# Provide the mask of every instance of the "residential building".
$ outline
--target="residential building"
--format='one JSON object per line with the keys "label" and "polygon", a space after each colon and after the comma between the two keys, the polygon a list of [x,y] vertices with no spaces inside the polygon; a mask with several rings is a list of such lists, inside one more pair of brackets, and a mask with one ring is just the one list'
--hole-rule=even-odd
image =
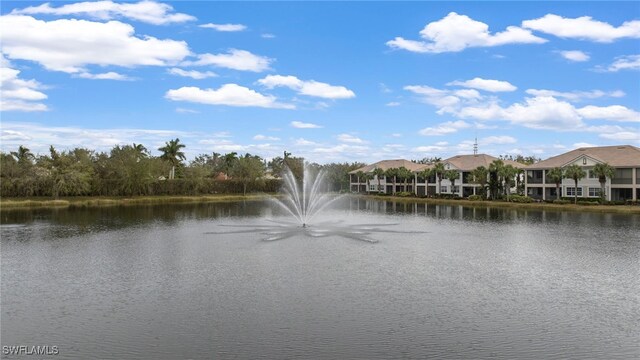
{"label": "residential building", "polygon": [[[440,189],[437,189],[438,185],[436,177],[432,175],[429,179],[425,179],[418,177],[416,179],[416,195],[421,196],[436,194],[450,194],[465,197],[472,195],[480,195],[481,193],[479,189],[480,185],[472,182],[470,175],[473,170],[481,166],[489,169],[491,163],[499,159],[490,155],[484,154],[473,154],[471,155],[457,155],[449,158],[442,161],[445,170],[453,170],[458,171],[459,175],[457,180],[453,183],[449,180],[443,178],[440,185]],[[502,160],[505,165],[511,165],[516,168],[521,168],[525,165],[509,160]],[[434,165],[429,165],[430,169]]]}
{"label": "residential building", "polygon": [[[350,188],[352,192],[368,192],[393,193],[393,179],[386,179],[383,175],[380,180],[380,188],[378,188],[378,181],[377,177],[369,181],[368,189],[366,181],[357,177],[357,172],[372,173],[377,168],[384,170],[403,166],[414,173],[414,178],[405,190],[404,183],[397,182],[395,192],[404,191],[412,192],[418,196],[438,194],[450,194],[465,197],[476,194],[480,194],[479,185],[471,182],[470,173],[479,166],[483,166],[488,169],[492,162],[500,159],[486,154],[476,154],[472,155],[457,155],[442,161],[445,169],[458,171],[460,177],[453,183],[447,179],[442,179],[440,189],[437,189],[438,183],[435,175],[425,179],[419,176],[420,172],[433,166],[433,164],[418,164],[404,159],[394,160],[384,160],[355,170],[350,172]],[[511,165],[517,168],[524,168],[522,164],[509,160],[502,160],[507,165]]]}
{"label": "residential building", "polygon": [[350,192],[362,192],[394,193],[402,191],[415,192],[413,182],[405,188],[404,182],[402,183],[396,181],[396,190],[393,189],[393,179],[382,175],[379,180],[377,176],[368,182],[362,178],[358,178],[357,173],[361,171],[366,174],[372,174],[376,168],[382,169],[384,171],[393,168],[397,168],[404,167],[413,172],[417,172],[427,167],[427,165],[419,164],[403,159],[397,159],[393,160],[384,160],[363,167],[350,172]]}
{"label": "residential building", "polygon": [[627,199],[637,200],[640,193],[640,148],[629,145],[619,146],[591,147],[579,148],[539,162],[526,167],[525,186],[526,194],[531,197],[543,200],[551,200],[556,199],[556,184],[551,182],[547,177],[548,171],[556,167],[565,168],[574,164],[580,166],[585,172],[587,176],[578,182],[577,189],[573,179],[564,179],[560,185],[560,196],[571,197],[577,192],[578,197],[591,198],[600,198],[601,185],[599,180],[592,172],[594,166],[599,163],[606,163],[615,169],[615,173],[612,179],[607,178],[605,186],[605,198],[610,201],[629,200]]}

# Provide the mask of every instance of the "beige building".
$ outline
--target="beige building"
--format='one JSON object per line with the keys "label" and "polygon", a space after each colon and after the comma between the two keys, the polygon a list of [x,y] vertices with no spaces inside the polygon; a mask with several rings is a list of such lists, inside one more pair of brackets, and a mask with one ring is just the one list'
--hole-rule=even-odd
{"label": "beige building", "polygon": [[[481,185],[470,182],[470,175],[473,170],[481,166],[489,169],[490,164],[494,161],[499,159],[493,156],[484,154],[460,155],[451,157],[442,161],[444,165],[445,170],[453,170],[458,171],[459,176],[453,185],[449,179],[442,179],[441,184],[441,188],[437,189],[438,184],[435,175],[428,179],[417,178],[416,191],[416,195],[421,196],[428,194],[448,194],[457,195],[463,197],[480,194],[479,186]],[[502,160],[505,165],[511,165],[516,168],[523,168],[525,165],[509,160]]]}
{"label": "beige building", "polygon": [[556,185],[547,179],[547,174],[549,170],[556,167],[563,168],[575,164],[583,168],[587,176],[578,182],[578,186],[576,189],[574,179],[564,179],[560,187],[561,196],[568,197],[573,197],[576,192],[578,197],[591,198],[599,198],[601,186],[598,178],[593,175],[592,170],[597,163],[607,163],[615,169],[614,179],[607,179],[605,186],[605,198],[610,201],[627,200],[637,200],[640,193],[640,148],[629,145],[600,147],[579,148],[557,156],[547,159],[526,167],[525,186],[526,194],[531,197],[544,200],[551,200],[556,199]]}
{"label": "beige building", "polygon": [[[385,171],[391,168],[397,168],[404,167],[413,172],[416,173],[428,167],[429,165],[419,164],[403,159],[397,159],[393,160],[384,160],[363,167],[350,172],[350,192],[368,192],[389,193],[393,193],[393,179],[387,179],[384,175],[380,179],[380,186],[378,189],[378,177],[376,176],[371,180],[369,182],[368,189],[366,179],[358,178],[357,173],[361,171],[366,174],[372,174],[375,169],[379,168]],[[396,182],[396,192],[404,191],[404,183],[400,183]],[[407,192],[415,192],[413,184],[407,186]]]}
{"label": "beige building", "polygon": [[[425,179],[418,175],[422,170],[433,167],[433,164],[418,164],[404,159],[394,160],[384,160],[355,170],[350,172],[350,191],[355,192],[366,192],[393,193],[393,179],[388,179],[382,175],[380,179],[380,186],[378,189],[378,178],[376,177],[369,181],[369,189],[365,180],[357,177],[357,172],[371,173],[377,168],[384,170],[403,166],[414,173],[414,177],[406,191],[411,192],[418,196],[424,196],[428,194],[450,194],[465,197],[479,193],[479,185],[470,182],[470,173],[478,167],[483,166],[488,169],[491,163],[499,158],[484,154],[476,154],[474,155],[457,155],[442,161],[445,169],[458,171],[459,176],[453,185],[449,179],[442,179],[440,189],[438,189],[438,183],[435,176]],[[504,163],[519,168],[524,168],[522,164],[509,160],[503,160]],[[396,182],[396,192],[405,191],[404,183]]]}

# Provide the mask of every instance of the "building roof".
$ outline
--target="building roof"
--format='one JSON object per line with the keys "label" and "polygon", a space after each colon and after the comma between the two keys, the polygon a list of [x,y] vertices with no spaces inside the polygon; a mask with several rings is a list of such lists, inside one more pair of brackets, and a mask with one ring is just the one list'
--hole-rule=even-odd
{"label": "building roof", "polygon": [[580,157],[584,155],[600,162],[607,163],[614,167],[633,167],[640,166],[640,148],[629,145],[620,145],[618,146],[612,146],[579,148],[550,158],[528,166],[527,169],[544,169],[564,166]]}
{"label": "building roof", "polygon": [[[456,167],[458,170],[465,171],[471,171],[475,169],[480,166],[484,166],[485,168],[489,168],[490,164],[494,161],[499,159],[490,155],[484,154],[478,154],[474,155],[460,155],[454,156],[443,161],[443,163],[449,163]],[[511,165],[517,168],[524,168],[526,165],[510,160],[502,160],[505,165]]]}
{"label": "building roof", "polygon": [[[456,167],[458,170],[465,171],[471,171],[480,166],[488,167],[494,161],[499,159],[490,155],[484,154],[478,154],[476,155],[457,155],[442,161],[442,163],[449,163]],[[434,164],[419,164],[403,159],[397,159],[393,160],[383,160],[349,172],[351,175],[361,171],[365,173],[370,173],[376,168],[381,168],[382,170],[386,170],[390,168],[398,168],[403,166],[413,172],[418,172],[428,168],[432,168]],[[508,160],[502,160],[507,165],[511,165],[517,168],[521,168],[525,167],[524,165],[514,161]]]}
{"label": "building roof", "polygon": [[411,171],[419,171],[427,167],[427,165],[415,163],[408,160],[402,159],[395,159],[393,160],[383,160],[363,167],[349,172],[350,174],[354,174],[360,171],[367,173],[372,172],[375,168],[379,168],[386,171],[387,169],[404,167]]}

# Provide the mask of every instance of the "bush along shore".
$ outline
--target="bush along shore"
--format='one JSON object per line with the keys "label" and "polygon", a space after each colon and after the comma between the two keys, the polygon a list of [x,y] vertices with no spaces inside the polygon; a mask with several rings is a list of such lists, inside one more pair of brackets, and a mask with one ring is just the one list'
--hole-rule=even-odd
{"label": "bush along shore", "polygon": [[574,198],[564,197],[560,199],[542,201],[538,201],[528,196],[515,194],[509,195],[508,200],[506,196],[498,199],[488,200],[479,195],[472,195],[466,198],[449,194],[437,194],[425,197],[420,197],[408,192],[399,192],[394,195],[388,194],[360,194],[355,196],[384,200],[410,202],[420,202],[450,204],[457,204],[465,206],[506,207],[517,207],[543,209],[586,211],[618,212],[633,213],[640,213],[640,202],[631,200],[623,201],[608,201],[600,199],[586,198],[578,198],[577,204],[574,204]]}
{"label": "bush along shore", "polygon": [[169,195],[159,196],[115,197],[72,197],[56,199],[38,198],[4,198],[0,199],[0,211],[24,209],[43,208],[83,208],[94,207],[117,206],[153,205],[174,204],[197,203],[230,202],[243,201],[260,201],[268,199],[279,195],[273,194],[261,193],[244,195],[240,194],[201,195],[187,196],[173,196]]}

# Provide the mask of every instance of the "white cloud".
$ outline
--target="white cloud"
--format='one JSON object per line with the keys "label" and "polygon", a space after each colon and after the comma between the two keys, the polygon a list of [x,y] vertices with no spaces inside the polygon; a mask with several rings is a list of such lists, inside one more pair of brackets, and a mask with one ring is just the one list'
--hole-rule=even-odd
{"label": "white cloud", "polygon": [[436,106],[439,110],[436,112],[440,114],[450,112],[454,112],[456,107],[460,104],[461,100],[459,97],[453,95],[453,92],[448,90],[443,90],[421,85],[410,85],[403,88],[421,96],[423,102]]}
{"label": "white cloud", "polygon": [[339,134],[337,137],[338,140],[342,142],[349,143],[360,144],[364,144],[367,142],[357,137],[353,136],[349,134]]}
{"label": "white cloud", "polygon": [[561,92],[552,90],[536,89],[527,89],[525,93],[535,96],[550,96],[558,98],[563,98],[573,102],[581,101],[585,99],[593,99],[605,97],[612,97],[616,98],[623,97],[626,95],[622,90],[618,90],[607,92],[600,90],[583,91]]}
{"label": "white cloud", "polygon": [[447,84],[448,85],[455,85],[470,88],[482,90],[490,92],[509,92],[514,91],[518,88],[506,81],[495,80],[491,79],[484,79],[477,77],[471,80],[463,81],[454,81]]}
{"label": "white cloud", "polygon": [[277,137],[268,136],[260,134],[253,136],[254,141],[255,140],[264,141],[278,141],[281,139]]}
{"label": "white cloud", "polygon": [[339,144],[341,145],[317,147],[311,151],[314,153],[331,154],[335,155],[340,154],[348,154],[358,156],[365,156],[369,150],[369,147],[365,146],[355,145]]}
{"label": "white cloud", "polygon": [[[2,122],[3,131],[0,143],[3,149],[13,149],[21,145],[25,145],[24,141],[29,140],[28,147],[35,153],[48,153],[48,149],[51,144],[58,150],[71,149],[77,147],[85,147],[99,151],[108,151],[115,145],[122,144],[141,143],[153,151],[164,144],[168,140],[178,137],[184,141],[192,138],[198,134],[174,130],[166,130],[119,128],[96,129],[67,126],[60,127],[22,122]],[[185,150],[190,151],[198,150],[188,146]],[[28,134],[28,136],[21,136],[21,134]]]}
{"label": "white cloud", "polygon": [[287,87],[294,90],[299,94],[309,96],[331,99],[342,99],[355,97],[355,93],[343,86],[336,86],[312,80],[305,81],[301,80],[294,76],[269,75],[264,78],[257,81],[258,83],[270,89],[277,87]]}
{"label": "white cloud", "polygon": [[209,23],[205,24],[199,25],[199,27],[204,28],[208,28],[213,29],[220,32],[237,32],[246,30],[247,28],[245,25],[241,24],[218,24]]}
{"label": "white cloud", "polygon": [[429,136],[440,136],[457,132],[458,130],[467,128],[471,127],[471,125],[461,120],[456,121],[452,121],[441,123],[434,127],[428,127],[420,130],[419,133],[420,135]]}
{"label": "white cloud", "polygon": [[403,134],[398,133],[393,133],[389,135],[392,137],[398,138],[403,136],[401,135]]}
{"label": "white cloud", "polygon": [[621,105],[614,105],[602,107],[590,105],[576,110],[584,119],[600,119],[627,122],[640,122],[640,113]]}
{"label": "white cloud", "polygon": [[274,60],[266,57],[253,54],[249,51],[236,49],[229,49],[228,53],[224,54],[201,54],[197,55],[198,60],[194,61],[186,61],[181,64],[185,66],[204,66],[209,65],[243,71],[260,72],[270,69],[270,65]]}
{"label": "white cloud", "polygon": [[289,124],[293,127],[296,128],[306,129],[317,128],[322,128],[322,126],[316,124],[310,123],[306,123],[298,121],[293,121]]}
{"label": "white cloud", "polygon": [[597,145],[585,142],[577,142],[579,143],[575,143],[571,146],[574,148],[580,148],[595,147],[599,145]]}
{"label": "white cloud", "polygon": [[453,94],[458,97],[466,99],[480,99],[481,97],[480,93],[477,90],[473,89],[460,89],[462,90],[457,90],[453,91]]}
{"label": "white cloud", "polygon": [[396,107],[401,105],[401,103],[399,102],[388,102],[390,103],[386,103],[385,106],[392,107]]}
{"label": "white cloud", "polygon": [[175,101],[183,101],[213,105],[224,105],[238,107],[257,107],[270,108],[293,109],[296,107],[291,104],[279,103],[274,96],[261,94],[251,89],[235,84],[225,84],[216,90],[212,89],[201,89],[197,87],[182,87],[178,89],[166,91],[165,98]]}
{"label": "white cloud", "polygon": [[20,71],[12,68],[10,62],[0,55],[0,111],[22,111],[26,112],[39,111],[45,111],[49,108],[39,101],[47,99],[47,95],[40,91],[44,86],[35,80],[24,80],[19,77]]}
{"label": "white cloud", "polygon": [[485,145],[494,144],[512,144],[517,142],[517,141],[514,137],[508,136],[488,136],[490,137],[485,137],[479,140],[479,144]]}
{"label": "white cloud", "polygon": [[148,36],[140,38],[134,35],[134,28],[130,25],[115,21],[103,23],[84,20],[68,19],[49,21],[37,20],[29,16],[11,15],[0,16],[3,26],[0,38],[2,45],[2,52],[11,59],[29,60],[39,63],[48,70],[61,71],[69,73],[85,73],[87,65],[135,67],[143,65],[154,66],[165,66],[179,61],[191,53],[185,41],[163,40]]}
{"label": "white cloud", "polygon": [[178,113],[191,114],[195,114],[199,113],[198,111],[190,109],[178,107],[175,111]]}
{"label": "white cloud", "polygon": [[86,79],[101,80],[107,80],[128,81],[133,80],[133,79],[125,75],[114,72],[110,72],[94,74],[86,72],[78,73],[77,77]]}
{"label": "white cloud", "polygon": [[589,60],[590,56],[584,52],[583,51],[575,50],[571,50],[569,51],[560,51],[561,56],[566,59],[575,62],[584,62]]}
{"label": "white cloud", "polygon": [[117,18],[126,18],[156,25],[160,25],[172,23],[179,23],[196,20],[196,18],[187,14],[177,13],[173,13],[173,7],[167,4],[150,1],[143,1],[136,3],[115,3],[111,1],[104,1],[82,2],[64,5],[60,7],[51,7],[50,3],[45,3],[41,5],[29,7],[12,11],[12,14],[25,14],[29,15],[40,14],[64,16],[65,15],[77,15],[90,17],[101,20],[109,20]]}
{"label": "white cloud", "polygon": [[202,72],[194,70],[185,70],[178,68],[170,68],[169,70],[168,68],[168,73],[173,75],[185,77],[189,77],[195,79],[204,79],[212,77],[217,77],[218,75],[213,72],[209,71]]}
{"label": "white cloud", "polygon": [[599,135],[602,138],[610,140],[621,141],[633,141],[640,142],[640,129],[636,129],[636,131],[623,131],[615,133],[607,133]]}
{"label": "white cloud", "polygon": [[505,31],[493,34],[489,33],[489,28],[487,24],[472,19],[467,16],[452,12],[440,20],[427,24],[420,34],[424,41],[409,40],[399,37],[386,43],[390,48],[402,49],[414,52],[427,53],[458,52],[470,47],[490,47],[511,44],[543,43],[548,41],[535,36],[528,30],[513,26],[507,27]]}
{"label": "white cloud", "polygon": [[616,72],[622,70],[640,70],[640,55],[630,55],[626,56],[622,56],[617,58],[613,63],[606,67],[598,67],[595,69],[601,71]]}
{"label": "white cloud", "polygon": [[427,146],[421,146],[415,147],[411,149],[412,152],[423,153],[435,153],[440,152],[446,149],[445,147],[441,146],[434,145],[431,145]]}
{"label": "white cloud", "polygon": [[580,116],[576,110],[570,103],[558,100],[553,97],[545,96],[527,98],[524,103],[516,103],[504,108],[495,103],[483,106],[462,108],[457,114],[463,118],[472,118],[480,120],[507,120],[514,124],[536,129],[574,130],[579,127],[583,126]]}
{"label": "white cloud", "polygon": [[636,20],[625,22],[620,26],[616,27],[604,22],[594,20],[590,17],[586,16],[575,18],[566,18],[553,14],[548,14],[540,18],[523,21],[522,27],[542,32],[564,38],[572,38],[607,43],[623,38],[640,38],[640,21]]}
{"label": "white cloud", "polygon": [[264,33],[260,35],[263,38],[268,39],[272,39],[276,37],[274,34],[268,33]]}
{"label": "white cloud", "polygon": [[311,146],[318,145],[317,143],[303,138],[300,138],[295,140],[294,144],[298,146]]}

